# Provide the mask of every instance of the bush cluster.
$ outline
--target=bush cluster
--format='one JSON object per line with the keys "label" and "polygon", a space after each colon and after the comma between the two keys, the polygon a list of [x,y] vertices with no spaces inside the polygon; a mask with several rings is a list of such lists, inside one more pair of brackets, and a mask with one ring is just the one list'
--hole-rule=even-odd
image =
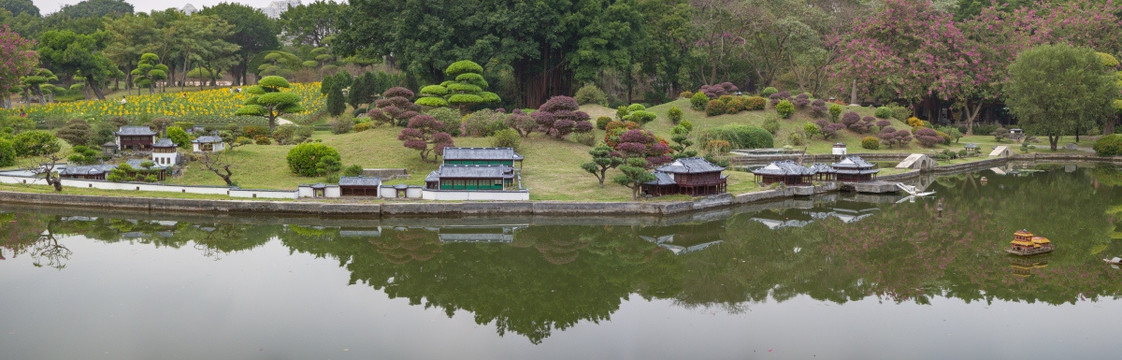
{"label": "bush cluster", "polygon": [[817,99],[812,102],[811,107],[812,116],[816,118],[821,118],[826,116],[828,109],[824,100],[820,99]]}
{"label": "bush cluster", "polygon": [[761,91],[760,94],[761,97],[769,97],[774,94],[780,92],[774,87],[767,87]]}
{"label": "bush cluster", "polygon": [[586,84],[576,91],[573,98],[577,101],[577,103],[582,105],[587,104],[598,104],[604,106],[608,105],[608,99],[606,93],[594,84]]}
{"label": "bush cluster", "polygon": [[678,124],[682,119],[683,114],[682,110],[675,106],[671,106],[667,113],[667,115],[673,124]]}
{"label": "bush cluster", "polygon": [[887,119],[892,117],[892,109],[886,106],[877,107],[874,113],[875,117],[882,119]]}
{"label": "bush cluster", "polygon": [[767,104],[767,100],[760,96],[750,96],[744,98],[744,110],[752,111],[757,110],[764,110]]}
{"label": "bush cluster", "polygon": [[779,118],[773,115],[768,115],[765,119],[762,125],[763,129],[767,130],[770,134],[776,135],[780,129],[780,123]]}
{"label": "bush cluster", "polygon": [[519,133],[513,129],[506,128],[496,131],[494,134],[491,143],[493,147],[507,147],[515,149],[516,151],[520,148],[521,142],[521,137]]}
{"label": "bush cluster", "polygon": [[738,124],[734,124],[708,129],[699,134],[698,139],[699,143],[708,144],[715,140],[720,140],[727,141],[734,148],[769,148],[774,147],[774,138],[770,132],[761,128]]}
{"label": "bush cluster", "polygon": [[724,82],[714,85],[705,85],[701,86],[699,93],[703,93],[710,99],[718,98],[723,95],[734,95],[739,89],[735,85],[730,82]]}
{"label": "bush cluster", "polygon": [[776,93],[769,95],[768,99],[769,98],[772,105],[775,106],[781,101],[785,100],[790,101],[791,97],[789,91],[781,91]]}
{"label": "bush cluster", "polygon": [[706,116],[715,116],[725,114],[727,110],[725,105],[726,104],[718,100],[710,100],[705,108]]}
{"label": "bush cluster", "polygon": [[928,126],[928,123],[914,116],[907,119],[907,124],[913,128],[924,127]]}
{"label": "bush cluster", "polygon": [[916,130],[915,135],[916,140],[924,147],[932,147],[936,145],[944,142],[944,138],[938,134],[936,130],[929,128],[924,127]]}
{"label": "bush cluster", "polygon": [[612,118],[607,116],[601,116],[597,118],[596,123],[596,127],[601,130],[605,130],[608,123],[612,122]]}
{"label": "bush cluster", "polygon": [[795,111],[795,107],[790,101],[786,100],[780,100],[775,106],[776,111],[778,115],[784,118],[784,119],[789,118],[793,115]]}
{"label": "bush cluster", "polygon": [[1104,136],[1094,143],[1093,148],[1099,156],[1109,156],[1122,155],[1122,134],[1113,134]]}
{"label": "bush cluster", "polygon": [[801,93],[795,97],[793,102],[797,108],[801,109],[805,109],[811,102],[810,97],[807,93]]}
{"label": "bush cluster", "polygon": [[691,109],[698,111],[706,111],[706,107],[710,100],[703,92],[699,92],[690,97]]}

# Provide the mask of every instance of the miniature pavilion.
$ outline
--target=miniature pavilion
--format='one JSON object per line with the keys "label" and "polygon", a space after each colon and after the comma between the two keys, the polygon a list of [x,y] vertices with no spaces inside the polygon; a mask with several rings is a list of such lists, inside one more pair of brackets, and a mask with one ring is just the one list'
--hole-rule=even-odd
{"label": "miniature pavilion", "polygon": [[830,166],[835,170],[837,181],[847,181],[856,182],[869,181],[873,180],[879,171],[874,164],[869,163],[858,156],[850,156]]}
{"label": "miniature pavilion", "polygon": [[657,168],[653,173],[656,179],[641,186],[641,191],[645,194],[656,196],[675,194],[684,194],[694,196],[712,195],[726,192],[727,176],[722,174],[724,167],[717,166],[702,158],[683,158],[676,160],[669,164]]}
{"label": "miniature pavilion", "polygon": [[752,171],[755,176],[756,181],[764,184],[781,183],[788,185],[804,185],[808,184],[814,179],[815,173],[813,169],[806,167],[789,160],[778,161]]}

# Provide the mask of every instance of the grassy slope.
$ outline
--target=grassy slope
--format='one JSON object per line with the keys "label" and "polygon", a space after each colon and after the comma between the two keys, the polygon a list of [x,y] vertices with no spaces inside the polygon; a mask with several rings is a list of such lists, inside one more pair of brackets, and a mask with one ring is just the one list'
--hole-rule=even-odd
{"label": "grassy slope", "polygon": [[[535,200],[575,200],[620,201],[630,199],[630,190],[611,182],[611,177],[618,174],[617,170],[610,171],[604,188],[600,188],[595,178],[581,169],[579,164],[588,161],[588,146],[534,134],[524,139],[519,152],[525,156],[523,175],[524,185],[531,190],[531,198]],[[396,138],[400,128],[382,127],[359,133],[336,135],[325,132],[317,132],[314,137],[339,150],[345,165],[357,164],[366,168],[407,168],[412,177],[386,182],[422,185],[426,175],[437,167],[436,163],[423,162],[416,151],[404,148]],[[300,184],[320,182],[323,178],[308,178],[291,175],[284,158],[292,146],[248,145],[232,151],[231,158],[236,162],[234,179],[242,188],[291,189]],[[648,109],[659,115],[658,119],[645,127],[668,139],[672,126],[666,114],[671,106],[678,106],[684,112],[683,119],[693,122],[696,133],[709,128],[735,123],[759,126],[767,116],[775,113],[772,109],[711,117],[689,109],[688,100],[681,99]],[[816,138],[806,145],[809,153],[829,153],[832,143],[840,141],[847,144],[851,152],[869,152],[860,148],[860,140],[864,135],[845,130],[836,138],[828,141]],[[178,184],[224,185],[219,178],[195,163],[190,163],[182,175],[169,182]],[[962,139],[961,143],[927,149],[914,144],[904,149],[883,149],[878,152],[933,152],[947,148],[958,150],[968,141],[979,143],[986,153],[995,144],[991,136],[976,136]],[[781,129],[776,141],[777,148],[786,145],[787,134],[801,130],[802,125],[812,120],[807,110],[801,110],[791,119],[781,120]],[[729,192],[742,193],[758,189],[750,173],[729,171]],[[457,146],[470,147],[490,146],[490,139],[462,137],[454,139]],[[601,116],[614,117],[615,109],[594,105],[586,105],[581,108],[595,118]],[[854,107],[853,110],[864,116],[872,114],[873,109]],[[908,128],[905,124],[892,120],[897,129]],[[659,201],[680,200],[680,197],[662,197]],[[1048,151],[1039,146],[1035,151]],[[604,132],[597,130],[598,139]]]}

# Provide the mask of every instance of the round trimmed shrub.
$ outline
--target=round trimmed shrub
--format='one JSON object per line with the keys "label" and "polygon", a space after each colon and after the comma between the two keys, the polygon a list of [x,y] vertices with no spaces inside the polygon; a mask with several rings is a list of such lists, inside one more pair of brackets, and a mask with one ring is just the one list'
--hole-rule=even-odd
{"label": "round trimmed shrub", "polygon": [[777,88],[773,87],[767,87],[761,91],[759,95],[762,97],[767,98],[771,96],[771,95],[779,92]]}
{"label": "round trimmed shrub", "polygon": [[517,150],[521,144],[521,136],[513,129],[506,128],[508,129],[497,130],[494,134],[491,142],[493,147],[508,147]]}
{"label": "round trimmed shrub", "polygon": [[879,150],[880,141],[877,137],[871,136],[867,136],[862,139],[861,144],[862,148],[870,150]]}
{"label": "round trimmed shrub", "polygon": [[612,121],[612,117],[602,116],[597,118],[596,123],[596,127],[601,130],[605,130],[608,123]]}
{"label": "round trimmed shrub", "polygon": [[1093,148],[1099,156],[1109,156],[1122,155],[1122,134],[1113,134],[1104,136],[1094,143]]}
{"label": "round trimmed shrub", "polygon": [[0,167],[6,167],[11,166],[15,164],[16,155],[12,143],[9,141],[4,139],[0,139]]}
{"label": "round trimmed shrub", "polygon": [[877,107],[874,114],[876,118],[885,119],[891,118],[893,114],[891,109],[890,108],[885,106]]}
{"label": "round trimmed shrub", "polygon": [[703,92],[699,92],[690,97],[691,108],[696,111],[705,111],[706,107],[710,100]]}
{"label": "round trimmed shrub", "polygon": [[292,172],[301,176],[312,177],[317,175],[317,164],[327,157],[332,157],[337,161],[341,160],[338,152],[333,148],[321,143],[303,143],[290,150],[286,158],[289,167]]}
{"label": "round trimmed shrub", "polygon": [[831,104],[829,107],[830,122],[838,122],[840,116],[843,110],[843,106],[836,104]]}
{"label": "round trimmed shrub", "polygon": [[775,108],[778,115],[785,119],[790,118],[794,114],[795,110],[795,106],[790,101],[786,100],[781,100],[776,104]]}
{"label": "round trimmed shrub", "polygon": [[668,110],[667,115],[673,124],[677,124],[681,121],[683,114],[682,110],[675,106],[673,106]]}
{"label": "round trimmed shrub", "polygon": [[679,94],[680,98],[689,99],[695,94],[691,91],[684,91]]}
{"label": "round trimmed shrub", "polygon": [[943,143],[944,139],[943,137],[939,136],[936,130],[930,128],[922,127],[915,131],[915,139],[920,142],[921,145],[925,147],[932,147],[938,144]]}
{"label": "round trimmed shrub", "polygon": [[777,134],[780,129],[780,124],[779,120],[776,116],[772,115],[771,116],[767,116],[762,125],[763,129],[767,130],[770,133],[774,135]]}
{"label": "round trimmed shrub", "polygon": [[749,111],[760,110],[764,110],[766,106],[768,100],[763,97],[757,96],[744,97],[744,109]]}
{"label": "round trimmed shrub", "polygon": [[726,107],[724,103],[717,100],[710,100],[705,108],[706,116],[714,116],[724,114],[726,111]]}
{"label": "round trimmed shrub", "polygon": [[605,106],[608,104],[608,101],[606,93],[594,84],[586,84],[576,91],[573,97],[577,102],[579,104],[597,104]]}

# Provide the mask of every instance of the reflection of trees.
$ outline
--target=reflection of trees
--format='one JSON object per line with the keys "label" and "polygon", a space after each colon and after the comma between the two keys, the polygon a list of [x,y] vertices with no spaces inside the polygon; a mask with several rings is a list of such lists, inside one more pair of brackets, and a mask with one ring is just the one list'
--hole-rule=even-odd
{"label": "reflection of trees", "polygon": [[404,229],[387,229],[382,232],[384,236],[379,239],[371,239],[371,243],[375,246],[377,252],[383,255],[387,261],[393,264],[404,264],[414,261],[428,261],[434,257],[442,251],[441,244],[436,233],[430,230],[416,228]]}
{"label": "reflection of trees", "polygon": [[72,251],[59,243],[53,233],[45,232],[39,236],[39,240],[33,243],[29,252],[33,260],[33,265],[37,267],[49,267],[61,270],[66,267],[66,263],[70,258]]}

